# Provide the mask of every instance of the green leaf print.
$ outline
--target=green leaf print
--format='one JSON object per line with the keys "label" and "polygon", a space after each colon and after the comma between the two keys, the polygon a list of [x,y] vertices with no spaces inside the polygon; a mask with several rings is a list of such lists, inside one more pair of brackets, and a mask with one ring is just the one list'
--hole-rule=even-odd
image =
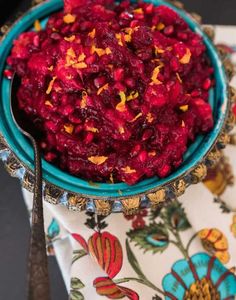
{"label": "green leaf print", "polygon": [[70,300],[83,300],[85,299],[81,292],[76,290],[71,290],[70,295]]}
{"label": "green leaf print", "polygon": [[72,277],[71,280],[71,288],[74,290],[78,290],[84,288],[85,285],[84,285],[80,279],[76,277]]}
{"label": "green leaf print", "polygon": [[188,220],[185,212],[181,204],[177,201],[173,201],[166,207],[162,210],[160,216],[168,227],[172,229],[174,229],[178,231],[184,231],[190,228],[191,228],[191,226]]}
{"label": "green leaf print", "polygon": [[160,296],[156,295],[152,297],[152,300],[162,300],[162,298]]}
{"label": "green leaf print", "polygon": [[76,261],[84,256],[88,255],[89,254],[85,251],[87,250],[81,249],[79,250],[77,250],[73,252],[73,256],[72,263],[73,265]]}
{"label": "green leaf print", "polygon": [[160,224],[152,223],[147,226],[141,229],[138,229],[130,230],[127,234],[131,239],[132,242],[135,242],[135,245],[138,246],[146,252],[151,250],[154,254],[158,252],[162,252],[168,247],[169,243],[169,237],[167,229],[165,227],[164,223],[158,223]]}

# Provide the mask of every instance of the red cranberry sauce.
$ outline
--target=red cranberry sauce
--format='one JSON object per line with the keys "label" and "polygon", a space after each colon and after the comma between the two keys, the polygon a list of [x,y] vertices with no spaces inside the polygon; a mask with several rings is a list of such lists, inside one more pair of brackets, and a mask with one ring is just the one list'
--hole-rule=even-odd
{"label": "red cranberry sauce", "polygon": [[156,6],[146,3],[131,4],[128,0],[118,5],[112,0],[95,0],[91,1],[66,0],[64,11],[55,14],[50,17],[45,30],[40,29],[40,22],[35,23],[36,32],[29,32],[21,34],[14,44],[8,63],[22,79],[18,94],[19,106],[28,116],[32,122],[37,122],[42,135],[40,143],[45,159],[72,174],[85,179],[102,182],[123,182],[132,185],[145,178],[154,176],[165,177],[182,164],[184,154],[197,135],[209,132],[213,126],[213,114],[208,102],[209,90],[213,85],[213,70],[210,64],[202,38],[191,30],[183,19],[167,6]]}

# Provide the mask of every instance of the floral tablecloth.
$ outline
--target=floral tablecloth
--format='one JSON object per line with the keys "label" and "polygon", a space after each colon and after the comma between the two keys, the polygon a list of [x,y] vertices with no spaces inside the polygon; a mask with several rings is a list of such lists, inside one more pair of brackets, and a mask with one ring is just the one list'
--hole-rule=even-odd
{"label": "floral tablecloth", "polygon": [[[186,299],[235,299],[236,289],[236,189],[234,183],[234,172],[236,175],[236,147],[232,145],[226,149],[220,164],[209,172],[205,182],[189,188],[185,195],[158,211],[144,210],[134,217],[126,217],[121,214],[113,214],[105,218],[99,217],[89,214],[68,211],[65,207],[45,203],[45,230],[47,234],[47,247],[49,255],[56,255],[71,300],[130,299],[135,300]],[[236,27],[216,26],[216,42],[229,45],[228,51],[236,63],[236,56],[233,45],[236,45]],[[27,192],[23,191],[28,209],[32,208],[32,195]]]}

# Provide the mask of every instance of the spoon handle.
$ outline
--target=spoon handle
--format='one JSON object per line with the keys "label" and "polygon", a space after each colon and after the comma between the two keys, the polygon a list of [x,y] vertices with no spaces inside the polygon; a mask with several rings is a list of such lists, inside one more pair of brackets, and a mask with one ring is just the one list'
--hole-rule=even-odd
{"label": "spoon handle", "polygon": [[38,144],[34,138],[31,138],[34,150],[35,160],[35,173],[34,196],[33,200],[32,221],[31,234],[29,255],[28,276],[28,300],[49,300],[50,298],[49,278],[47,257],[46,250],[46,246],[44,229],[44,225],[42,193],[42,167],[41,156]]}

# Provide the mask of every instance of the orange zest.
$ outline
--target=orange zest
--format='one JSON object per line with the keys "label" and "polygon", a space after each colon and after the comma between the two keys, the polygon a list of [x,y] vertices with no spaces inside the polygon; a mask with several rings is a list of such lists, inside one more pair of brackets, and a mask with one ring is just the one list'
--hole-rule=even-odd
{"label": "orange zest", "polygon": [[109,157],[103,156],[92,156],[88,158],[89,161],[96,165],[100,165],[104,163],[108,158]]}
{"label": "orange zest", "polygon": [[76,16],[71,14],[67,14],[63,17],[63,21],[67,24],[70,24],[75,22],[76,18]]}
{"label": "orange zest", "polygon": [[52,90],[53,86],[54,83],[57,78],[57,76],[54,76],[52,80],[50,82],[48,86],[48,88],[46,92],[46,94],[50,94]]}

